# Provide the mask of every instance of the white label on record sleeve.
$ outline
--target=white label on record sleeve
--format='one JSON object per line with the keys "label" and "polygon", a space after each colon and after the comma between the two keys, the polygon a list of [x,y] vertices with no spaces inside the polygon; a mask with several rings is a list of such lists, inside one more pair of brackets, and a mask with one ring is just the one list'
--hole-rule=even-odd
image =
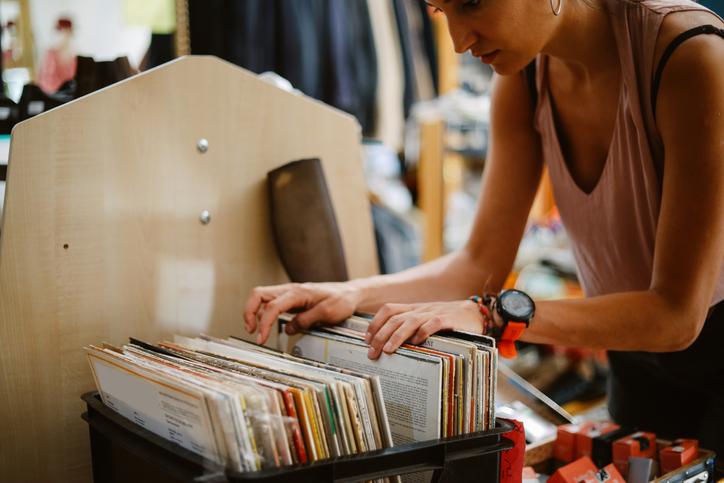
{"label": "white label on record sleeve", "polygon": [[107,405],[128,419],[154,433],[208,458],[212,458],[210,436],[203,423],[203,400],[169,386],[163,385],[139,375],[132,374],[120,368],[107,364],[98,358],[92,357],[95,374]]}

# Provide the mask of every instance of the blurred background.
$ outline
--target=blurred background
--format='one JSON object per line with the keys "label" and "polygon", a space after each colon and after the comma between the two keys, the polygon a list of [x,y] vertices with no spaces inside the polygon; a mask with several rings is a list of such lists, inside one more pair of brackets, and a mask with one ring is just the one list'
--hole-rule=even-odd
{"label": "blurred background", "polygon": [[[131,76],[187,54],[212,54],[245,68],[286,89],[320,100],[356,116],[362,128],[365,166],[381,272],[395,272],[463,247],[470,230],[487,153],[491,70],[472,56],[454,53],[444,18],[419,0],[0,0],[0,67],[3,85],[0,94],[0,217],[2,212],[11,129],[16,123]],[[581,297],[569,244],[555,207],[550,184],[544,174],[513,272],[506,285],[524,290],[537,299]],[[605,393],[606,355],[587,351],[528,345],[521,348],[521,356],[512,363],[511,389],[529,384],[574,415],[599,406]],[[534,404],[512,389],[509,396],[501,390],[501,404],[520,418]],[[724,0],[710,0],[701,2],[722,13]]]}

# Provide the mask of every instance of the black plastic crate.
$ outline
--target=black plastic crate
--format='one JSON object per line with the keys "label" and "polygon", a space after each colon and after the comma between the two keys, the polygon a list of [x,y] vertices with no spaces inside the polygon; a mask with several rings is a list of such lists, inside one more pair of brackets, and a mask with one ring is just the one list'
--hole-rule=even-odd
{"label": "black plastic crate", "polygon": [[500,453],[514,445],[503,434],[514,428],[509,422],[498,421],[494,430],[432,441],[411,444],[356,455],[330,459],[314,463],[245,473],[227,471],[222,467],[133,423],[103,404],[97,392],[90,392],[81,397],[88,407],[82,418],[89,423],[94,483],[119,482],[247,482],[352,482],[425,471],[434,471],[433,481],[462,483],[468,481],[499,482]]}

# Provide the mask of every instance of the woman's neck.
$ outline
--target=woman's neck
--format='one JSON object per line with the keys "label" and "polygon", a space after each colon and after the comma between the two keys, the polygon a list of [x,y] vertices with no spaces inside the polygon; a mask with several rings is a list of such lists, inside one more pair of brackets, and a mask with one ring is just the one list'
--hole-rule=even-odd
{"label": "woman's neck", "polygon": [[587,4],[584,0],[563,0],[564,4],[558,20],[558,24],[549,42],[543,49],[543,53],[554,57],[568,68],[572,74],[583,79],[590,79],[593,74],[608,70],[618,65],[618,58],[611,17],[604,0],[598,0],[595,6]]}

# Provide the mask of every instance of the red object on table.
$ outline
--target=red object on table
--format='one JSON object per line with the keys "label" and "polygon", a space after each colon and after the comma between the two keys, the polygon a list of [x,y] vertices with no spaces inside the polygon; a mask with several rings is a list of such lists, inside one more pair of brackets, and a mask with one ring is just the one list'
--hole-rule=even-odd
{"label": "red object on table", "polygon": [[671,445],[661,449],[659,453],[659,462],[662,474],[668,473],[688,464],[698,456],[699,444],[697,440],[687,439],[680,439],[673,442]]}
{"label": "red object on table", "polygon": [[513,442],[513,447],[501,453],[500,478],[500,483],[522,483],[522,476],[524,467],[526,443],[523,423],[516,420],[504,419],[508,422],[514,425],[514,429],[502,436]]}
{"label": "red object on table", "polygon": [[626,481],[621,475],[616,467],[611,463],[602,469],[597,471],[594,477],[588,477],[579,483],[626,483]]}
{"label": "red object on table", "polygon": [[574,424],[570,424],[559,426],[557,432],[557,438],[554,444],[553,456],[555,460],[566,463],[573,462],[576,458],[576,438],[578,434],[592,427],[594,423],[590,422],[584,422],[586,423]]}
{"label": "red object on table", "polygon": [[629,460],[630,457],[639,457],[656,459],[656,437],[654,433],[638,432],[620,439],[614,442],[612,447],[613,457],[613,462],[621,474],[628,474]]}
{"label": "red object on table", "polygon": [[590,457],[583,457],[559,469],[548,479],[548,483],[568,483],[593,482],[597,481],[596,476],[598,470],[594,464]]}
{"label": "red object on table", "polygon": [[575,436],[575,448],[576,458],[580,458],[584,456],[592,456],[592,450],[593,438],[603,435],[616,430],[620,428],[620,426],[611,422],[595,422],[590,426],[581,429]]}

